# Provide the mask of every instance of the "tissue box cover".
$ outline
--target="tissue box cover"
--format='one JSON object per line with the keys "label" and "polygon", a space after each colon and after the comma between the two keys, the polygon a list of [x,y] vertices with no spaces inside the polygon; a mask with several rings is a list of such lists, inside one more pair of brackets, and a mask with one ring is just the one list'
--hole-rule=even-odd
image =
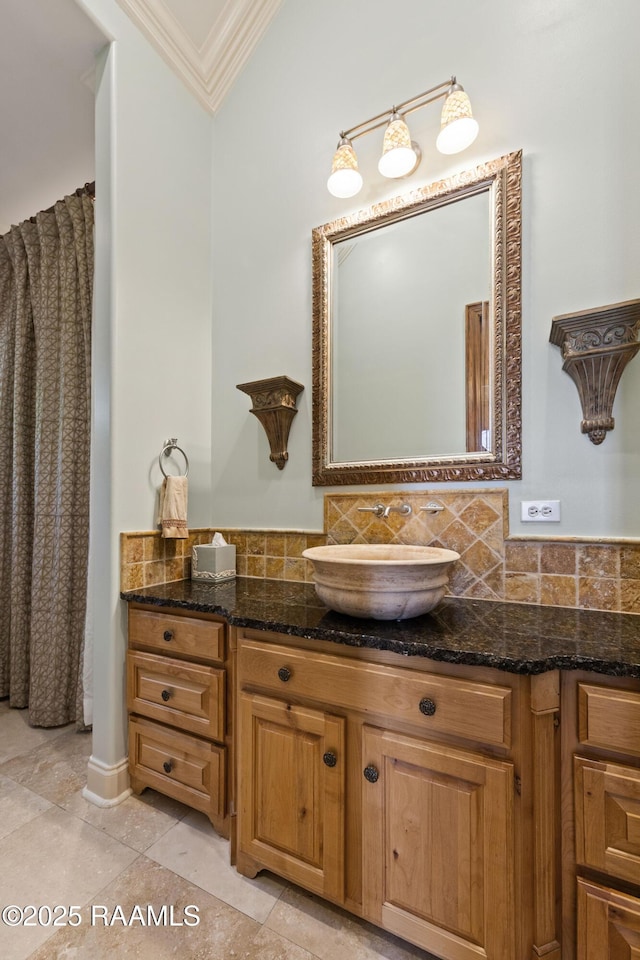
{"label": "tissue box cover", "polygon": [[217,582],[234,578],[236,574],[236,545],[217,546],[212,544],[193,546],[192,558],[191,579],[213,582]]}

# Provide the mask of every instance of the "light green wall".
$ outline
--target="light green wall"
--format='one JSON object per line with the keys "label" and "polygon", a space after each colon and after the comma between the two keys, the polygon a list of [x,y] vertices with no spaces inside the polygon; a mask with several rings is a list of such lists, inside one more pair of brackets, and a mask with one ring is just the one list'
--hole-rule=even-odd
{"label": "light green wall", "polygon": [[[520,148],[524,151],[523,213],[523,480],[509,483],[512,534],[640,537],[639,481],[640,477],[640,360],[633,361],[623,376],[614,407],[616,428],[598,448],[579,432],[581,413],[576,387],[561,368],[560,351],[548,342],[552,316],[640,297],[640,200],[635,159],[640,155],[640,127],[633,121],[640,92],[636,39],[640,30],[640,7],[635,0],[604,4],[598,0],[537,0],[530,2],[461,0],[451,7],[422,0],[324,0],[323,4],[287,0],[215,118],[213,278],[213,522],[233,526],[322,528],[322,488],[311,487],[311,228],[399,192],[376,173],[378,142],[374,134],[359,141],[360,166],[366,181],[364,191],[350,202],[333,199],[324,188],[339,131],[456,73],[470,94],[481,132],[466,153],[448,159],[435,151],[438,110],[432,107],[411,115],[411,135],[420,142],[426,157],[410,185],[418,186]],[[269,462],[266,436],[234,384],[284,373],[305,384],[290,435],[288,464],[282,474]],[[561,499],[562,524],[519,524],[520,499]]]}
{"label": "light green wall", "polygon": [[211,247],[211,118],[184,87],[113,0],[80,0],[81,4],[115,40],[110,57],[111,106],[102,108],[98,89],[98,120],[105,131],[97,160],[97,201],[109,190],[109,207],[98,206],[98,213],[109,220],[109,240],[112,265],[112,309],[110,319],[112,351],[110,414],[114,446],[114,496],[122,530],[149,529],[155,525],[154,496],[162,477],[156,463],[164,439],[175,435],[190,457],[190,518],[193,525],[205,525],[210,513]]}
{"label": "light green wall", "polygon": [[164,440],[175,435],[191,459],[189,520],[194,525],[206,525],[210,516],[211,360],[211,119],[112,0],[77,0],[114,42],[105,52],[98,79],[96,98],[96,249],[94,322],[91,547],[94,623],[94,696],[93,753],[89,768],[89,789],[100,796],[114,768],[126,755],[124,655],[126,646],[126,609],[119,599],[119,532],[154,528],[156,491],[162,478],[157,461]]}

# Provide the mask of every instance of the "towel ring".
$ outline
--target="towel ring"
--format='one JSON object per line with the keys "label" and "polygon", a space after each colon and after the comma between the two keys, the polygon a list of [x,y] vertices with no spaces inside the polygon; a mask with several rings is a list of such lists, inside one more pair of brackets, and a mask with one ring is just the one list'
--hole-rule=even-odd
{"label": "towel ring", "polygon": [[187,477],[189,472],[189,460],[186,454],[182,448],[177,445],[177,438],[172,438],[166,442],[162,449],[158,459],[160,469],[164,477],[168,478],[169,475],[165,472],[162,461],[162,457],[168,457],[173,450],[178,450],[182,455],[185,461],[186,468],[183,476]]}

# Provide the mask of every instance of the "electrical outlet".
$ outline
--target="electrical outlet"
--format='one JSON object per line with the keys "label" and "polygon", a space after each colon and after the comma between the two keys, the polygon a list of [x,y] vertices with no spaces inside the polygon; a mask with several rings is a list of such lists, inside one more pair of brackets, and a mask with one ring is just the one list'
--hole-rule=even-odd
{"label": "electrical outlet", "polygon": [[521,518],[522,522],[560,522],[560,500],[545,500],[543,501],[521,501]]}

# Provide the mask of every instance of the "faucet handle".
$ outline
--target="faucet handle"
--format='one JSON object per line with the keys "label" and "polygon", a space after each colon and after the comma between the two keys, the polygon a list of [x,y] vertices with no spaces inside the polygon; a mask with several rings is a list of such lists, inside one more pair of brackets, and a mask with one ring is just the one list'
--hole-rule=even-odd
{"label": "faucet handle", "polygon": [[434,501],[431,501],[426,504],[420,507],[420,511],[429,512],[427,513],[436,514],[443,511],[444,507],[440,504]]}
{"label": "faucet handle", "polygon": [[377,517],[381,517],[385,515],[385,505],[379,502],[373,506],[369,507],[359,507],[357,508],[359,512],[369,512],[373,513]]}

